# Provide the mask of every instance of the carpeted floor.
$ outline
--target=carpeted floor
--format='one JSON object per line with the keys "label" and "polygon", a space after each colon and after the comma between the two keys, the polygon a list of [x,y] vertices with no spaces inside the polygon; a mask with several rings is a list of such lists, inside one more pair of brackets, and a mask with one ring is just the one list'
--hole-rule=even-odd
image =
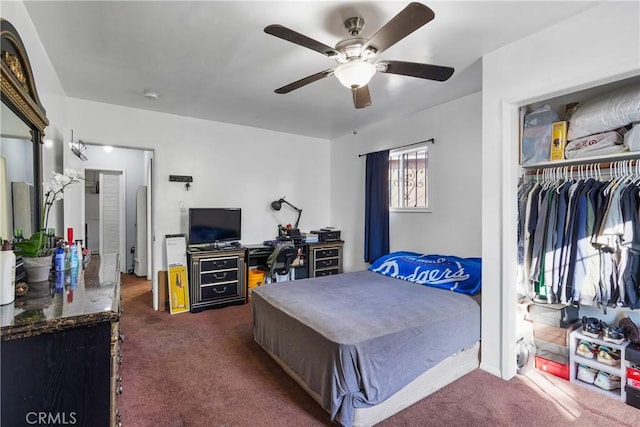
{"label": "carpeted floor", "polygon": [[[150,282],[123,274],[122,296],[124,312],[120,326],[125,334],[121,372],[123,379],[123,394],[119,396],[118,404],[124,427],[163,426],[313,426],[333,425],[326,414],[252,339],[250,304],[204,311],[197,314],[185,313],[170,315],[168,311],[156,312],[152,309]],[[506,382],[479,369],[379,424],[383,426],[581,426],[640,426],[640,410],[552,376],[533,370],[526,376],[519,376]]]}

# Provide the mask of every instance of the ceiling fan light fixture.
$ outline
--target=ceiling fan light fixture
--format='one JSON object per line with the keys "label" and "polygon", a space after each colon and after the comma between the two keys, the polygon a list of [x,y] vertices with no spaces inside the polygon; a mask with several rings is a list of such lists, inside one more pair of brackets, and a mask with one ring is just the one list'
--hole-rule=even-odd
{"label": "ceiling fan light fixture", "polygon": [[373,64],[360,60],[353,60],[339,65],[335,69],[334,73],[342,85],[350,89],[356,89],[367,85],[375,73],[377,68]]}

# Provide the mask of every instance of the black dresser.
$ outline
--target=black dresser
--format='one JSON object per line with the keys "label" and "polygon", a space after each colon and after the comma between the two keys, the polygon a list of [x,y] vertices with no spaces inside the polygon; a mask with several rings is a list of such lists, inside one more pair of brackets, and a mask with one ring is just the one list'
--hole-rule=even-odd
{"label": "black dresser", "polygon": [[246,303],[246,278],[245,247],[233,247],[229,248],[204,250],[187,250],[189,270],[189,295],[191,312],[198,312],[208,308],[216,308]]}
{"label": "black dresser", "polygon": [[118,367],[121,360],[119,342],[122,337],[119,329],[120,309],[120,278],[118,256],[114,254],[92,258],[85,271],[73,272],[53,273],[50,281],[29,284],[29,291],[25,296],[16,298],[13,304],[0,306],[1,329],[0,426],[40,425],[117,426],[120,422],[116,399],[122,388]]}

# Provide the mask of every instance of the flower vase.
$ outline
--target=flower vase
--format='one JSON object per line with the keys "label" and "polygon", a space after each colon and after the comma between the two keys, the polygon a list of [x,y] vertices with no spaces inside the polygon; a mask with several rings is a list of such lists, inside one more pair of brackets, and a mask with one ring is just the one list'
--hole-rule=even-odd
{"label": "flower vase", "polygon": [[25,269],[27,277],[27,280],[29,283],[40,282],[48,280],[50,271],[52,266],[52,255],[46,255],[48,256],[36,257],[23,257],[23,265]]}

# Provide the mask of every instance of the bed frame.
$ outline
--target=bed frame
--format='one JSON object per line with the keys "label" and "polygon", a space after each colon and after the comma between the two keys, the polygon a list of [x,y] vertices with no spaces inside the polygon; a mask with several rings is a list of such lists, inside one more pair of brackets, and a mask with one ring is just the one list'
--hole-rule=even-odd
{"label": "bed frame", "polygon": [[[478,341],[472,347],[461,350],[445,359],[405,386],[392,396],[377,405],[365,408],[354,408],[353,427],[370,426],[378,423],[408,407],[467,374],[479,367],[479,358],[480,342]],[[261,346],[282,368],[292,378],[318,403],[322,405],[320,395],[312,391],[300,377],[287,366],[284,362],[265,347]]]}

